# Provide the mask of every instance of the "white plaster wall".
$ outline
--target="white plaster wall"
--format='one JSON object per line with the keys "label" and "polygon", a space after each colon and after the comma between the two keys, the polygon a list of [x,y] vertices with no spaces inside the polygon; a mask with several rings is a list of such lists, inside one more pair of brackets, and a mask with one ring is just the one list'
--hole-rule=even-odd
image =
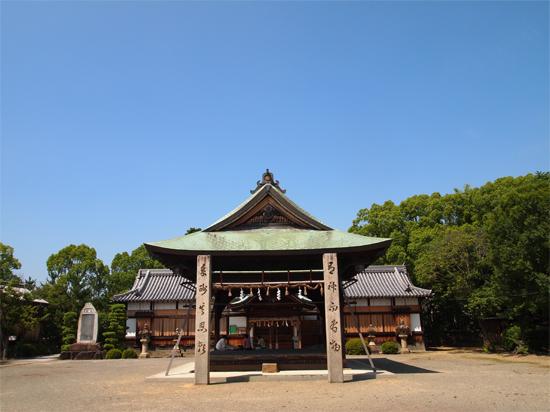
{"label": "white plaster wall", "polygon": [[404,298],[395,298],[396,304],[398,306],[403,306],[418,305],[418,298],[412,297],[408,297]]}
{"label": "white plaster wall", "polygon": [[148,302],[132,302],[128,303],[128,310],[150,310],[150,303]]}
{"label": "white plaster wall", "polygon": [[411,326],[410,324],[411,331],[417,332],[421,332],[422,331],[420,319],[420,314],[416,313],[411,313],[410,316],[410,320]]}
{"label": "white plaster wall", "polygon": [[391,306],[391,299],[389,298],[371,298],[370,300],[371,306]]}
{"label": "white plaster wall", "polygon": [[155,302],[154,305],[154,309],[157,310],[167,310],[176,309],[176,303],[174,302]]}

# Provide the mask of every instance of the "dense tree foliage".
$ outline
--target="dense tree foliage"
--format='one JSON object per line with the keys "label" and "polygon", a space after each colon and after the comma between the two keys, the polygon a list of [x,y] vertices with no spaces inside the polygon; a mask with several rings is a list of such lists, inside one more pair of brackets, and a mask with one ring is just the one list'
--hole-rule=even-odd
{"label": "dense tree foliage", "polygon": [[44,288],[44,293],[48,302],[57,306],[64,313],[70,311],[78,313],[86,302],[91,302],[98,310],[105,309],[107,303],[105,297],[109,274],[109,268],[97,256],[96,250],[86,245],[69,245],[49,257],[47,261],[48,278]]}
{"label": "dense tree foliage", "polygon": [[141,245],[130,253],[126,252],[116,254],[111,264],[111,276],[109,277],[108,288],[108,294],[110,297],[116,294],[124,292],[131,288],[135,279],[137,272],[141,269],[164,268],[164,266],[159,262],[151,258],[147,252],[144,245]]}
{"label": "dense tree foliage", "polygon": [[33,303],[33,294],[28,292],[16,286],[18,282],[13,280],[0,289],[0,352],[3,360],[6,358],[9,336],[14,336],[20,341],[26,334],[34,329],[39,324],[42,319],[39,306]]}
{"label": "dense tree foliage", "polygon": [[427,336],[433,344],[468,342],[479,336],[479,321],[489,318],[501,318],[520,327],[522,336],[534,349],[548,348],[549,251],[550,215],[550,174],[538,173],[514,178],[505,177],[478,188],[467,187],[447,195],[434,194],[412,196],[397,205],[390,201],[359,211],[349,231],[363,235],[393,238],[393,242],[387,253],[379,262],[387,264],[406,264],[415,281],[421,286],[433,289],[434,294],[429,303],[428,315],[425,320]]}
{"label": "dense tree foliage", "polygon": [[58,345],[61,344],[64,313],[73,312],[78,314],[86,302],[91,302],[98,311],[106,310],[108,303],[108,299],[106,295],[109,275],[109,268],[98,257],[94,248],[82,244],[80,245],[70,245],[51,255],[47,261],[48,276],[47,280],[37,291],[48,303],[48,311],[50,315],[47,327],[43,328],[47,334],[47,338]]}
{"label": "dense tree foliage", "polygon": [[21,264],[19,260],[14,256],[14,249],[10,246],[0,242],[0,284],[6,284],[13,280],[20,282],[20,278],[13,272],[21,268]]}
{"label": "dense tree foliage", "polygon": [[34,296],[33,291],[27,288],[34,288],[35,283],[32,279],[24,280],[13,271],[21,269],[21,263],[14,255],[14,249],[8,245],[0,243],[0,352],[2,359],[5,359],[8,351],[8,343],[9,336],[15,336],[17,340],[17,344],[24,343],[26,336],[38,327],[39,323],[45,320],[47,316],[39,305],[33,302]]}

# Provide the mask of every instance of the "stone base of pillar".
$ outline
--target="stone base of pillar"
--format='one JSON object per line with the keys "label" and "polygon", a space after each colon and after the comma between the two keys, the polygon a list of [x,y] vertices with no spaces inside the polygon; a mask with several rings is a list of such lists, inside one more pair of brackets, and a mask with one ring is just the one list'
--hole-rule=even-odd
{"label": "stone base of pillar", "polygon": [[407,336],[399,336],[401,340],[401,346],[400,353],[410,353],[410,350],[407,345]]}

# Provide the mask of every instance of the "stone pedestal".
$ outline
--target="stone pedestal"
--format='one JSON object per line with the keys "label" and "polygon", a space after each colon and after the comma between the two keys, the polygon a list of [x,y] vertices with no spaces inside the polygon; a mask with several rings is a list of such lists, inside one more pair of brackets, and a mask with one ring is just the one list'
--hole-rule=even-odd
{"label": "stone pedestal", "polygon": [[410,351],[407,346],[407,339],[410,334],[410,327],[405,324],[403,319],[401,319],[400,323],[397,327],[396,330],[396,334],[399,339],[400,339],[401,343],[401,348],[400,353],[409,353]]}
{"label": "stone pedestal", "polygon": [[401,346],[400,353],[409,353],[410,351],[410,350],[407,345],[407,341],[408,335],[399,335],[399,337],[401,342]]}
{"label": "stone pedestal", "polygon": [[147,338],[141,338],[140,341],[142,345],[141,352],[139,356],[139,359],[149,358],[150,357],[150,353],[148,351],[148,347],[149,339]]}
{"label": "stone pedestal", "polygon": [[103,359],[103,353],[99,344],[95,343],[75,343],[70,345],[69,351],[61,352],[59,359],[64,360],[78,360]]}
{"label": "stone pedestal", "polygon": [[368,340],[369,340],[368,347],[370,353],[378,353],[378,349],[374,340],[374,337],[371,338],[369,335]]}

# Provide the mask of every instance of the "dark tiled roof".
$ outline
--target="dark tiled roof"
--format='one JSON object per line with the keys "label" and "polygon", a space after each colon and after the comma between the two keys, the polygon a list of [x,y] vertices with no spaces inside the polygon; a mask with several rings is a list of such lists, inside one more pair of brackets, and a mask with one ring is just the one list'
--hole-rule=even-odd
{"label": "dark tiled roof", "polygon": [[180,275],[175,275],[170,269],[141,269],[135,279],[134,284],[131,290],[125,293],[113,296],[113,300],[117,302],[134,302],[157,301],[182,301],[194,298],[194,293],[187,287],[182,284],[188,280]]}
{"label": "dark tiled roof", "polygon": [[[365,270],[357,275],[357,281],[344,290],[346,296],[350,298],[402,297],[428,297],[432,291],[413,286],[408,276],[405,266],[370,266]],[[123,302],[168,301],[183,301],[193,299],[195,293],[181,283],[187,281],[184,277],[174,274],[168,269],[141,269],[138,274],[131,290],[127,292],[113,297],[113,301]]]}
{"label": "dark tiled roof", "polygon": [[349,286],[345,291],[346,296],[354,298],[401,297],[427,297],[431,294],[431,290],[420,288],[412,285],[405,266],[378,266],[372,265],[362,272],[358,273],[356,277],[357,282]]}

